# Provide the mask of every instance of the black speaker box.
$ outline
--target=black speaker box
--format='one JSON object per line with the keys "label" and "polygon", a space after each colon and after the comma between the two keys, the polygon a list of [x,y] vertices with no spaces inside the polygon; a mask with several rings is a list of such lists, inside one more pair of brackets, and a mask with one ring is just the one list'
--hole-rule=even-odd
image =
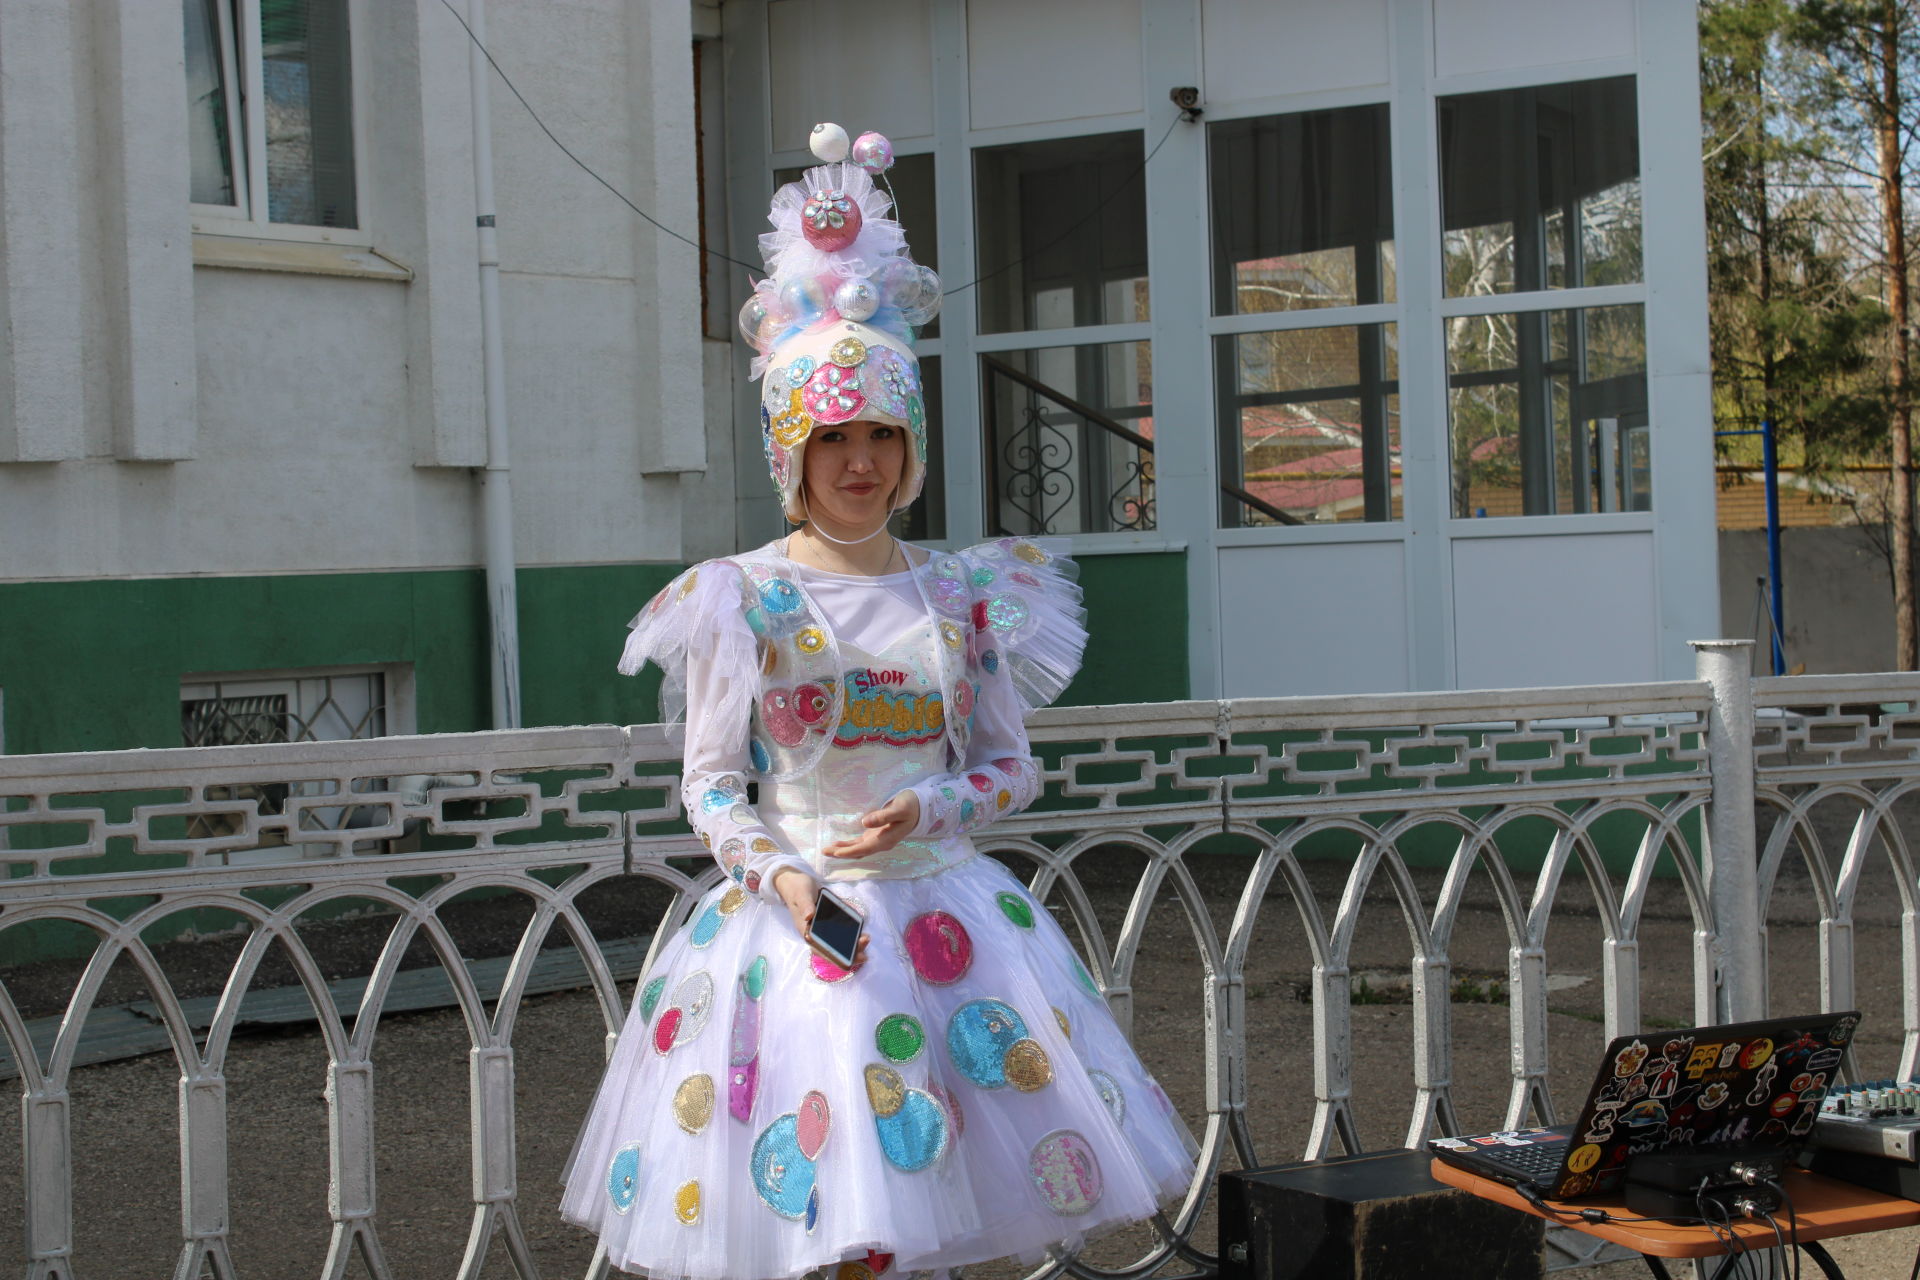
{"label": "black speaker box", "polygon": [[1544,1221],[1438,1182],[1431,1177],[1427,1152],[1402,1149],[1223,1173],[1219,1181],[1220,1280],[1538,1280],[1544,1269]]}

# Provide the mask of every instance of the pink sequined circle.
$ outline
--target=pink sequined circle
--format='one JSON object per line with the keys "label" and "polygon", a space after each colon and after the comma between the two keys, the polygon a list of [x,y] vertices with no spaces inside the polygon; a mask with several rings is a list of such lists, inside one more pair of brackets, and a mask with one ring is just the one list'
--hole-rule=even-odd
{"label": "pink sequined circle", "polygon": [[970,784],[979,792],[986,793],[993,791],[993,780],[986,775],[979,773],[972,773],[966,776]]}
{"label": "pink sequined circle", "polygon": [[828,711],[830,703],[824,688],[818,684],[809,682],[799,685],[793,692],[793,712],[803,724],[814,725],[821,721]]}
{"label": "pink sequined circle", "polygon": [[970,967],[973,954],[973,944],[967,931],[960,921],[946,912],[934,911],[919,916],[910,922],[904,932],[905,943],[914,967],[921,978],[936,985],[948,985],[962,978]]}
{"label": "pink sequined circle", "polygon": [[831,983],[843,981],[851,976],[851,970],[845,969],[818,953],[812,953],[809,957],[809,964],[814,976],[821,981]]}
{"label": "pink sequined circle", "polygon": [[803,392],[806,408],[819,425],[833,425],[854,419],[865,409],[866,399],[862,391],[860,373],[831,362],[819,367],[809,379]]}
{"label": "pink sequined circle", "polygon": [[778,744],[787,747],[798,746],[805,739],[805,728],[795,712],[792,693],[784,689],[773,689],[764,694],[761,703],[762,719],[769,735]]}
{"label": "pink sequined circle", "polygon": [[1030,1174],[1034,1184],[1049,1207],[1062,1216],[1083,1215],[1098,1203],[1103,1193],[1103,1180],[1099,1165],[1091,1146],[1083,1136],[1071,1130],[1057,1130],[1042,1138],[1032,1149],[1029,1162]]}
{"label": "pink sequined circle", "polygon": [[974,690],[968,682],[963,680],[956,683],[953,701],[956,714],[964,720],[972,711],[974,703]]}
{"label": "pink sequined circle", "polygon": [[671,1050],[684,1015],[682,1010],[675,1005],[662,1012],[653,1029],[653,1041],[656,1052],[664,1054]]}
{"label": "pink sequined circle", "polygon": [[831,1123],[831,1112],[826,1097],[818,1091],[811,1091],[802,1098],[797,1115],[797,1139],[801,1152],[810,1160],[815,1159],[825,1142]]}

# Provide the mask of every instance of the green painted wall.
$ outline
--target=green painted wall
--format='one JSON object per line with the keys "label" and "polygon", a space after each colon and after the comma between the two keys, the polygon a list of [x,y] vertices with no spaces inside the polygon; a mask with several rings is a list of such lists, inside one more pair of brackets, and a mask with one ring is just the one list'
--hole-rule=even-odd
{"label": "green painted wall", "polygon": [[1082,671],[1061,699],[1063,706],[1177,700],[1190,696],[1186,558],[1183,552],[1088,556],[1078,561],[1089,619],[1090,640]]}

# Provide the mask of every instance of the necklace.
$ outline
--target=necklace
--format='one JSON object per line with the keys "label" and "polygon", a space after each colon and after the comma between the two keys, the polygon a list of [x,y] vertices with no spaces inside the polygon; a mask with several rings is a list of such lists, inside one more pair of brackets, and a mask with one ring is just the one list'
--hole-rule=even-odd
{"label": "necklace", "polygon": [[[887,575],[896,557],[900,557],[904,561],[899,540],[895,537],[887,559],[878,573],[867,575],[857,575],[855,576],[882,577]],[[792,542],[794,535],[789,535],[783,544],[783,550],[790,561],[794,560],[792,553]],[[828,541],[841,542],[828,536]],[[827,569],[826,572],[838,572],[835,570]],[[841,545],[858,545],[856,544],[842,543]],[[869,540],[864,538],[858,541],[863,542]],[[819,568],[824,568],[824,566],[813,566]]]}

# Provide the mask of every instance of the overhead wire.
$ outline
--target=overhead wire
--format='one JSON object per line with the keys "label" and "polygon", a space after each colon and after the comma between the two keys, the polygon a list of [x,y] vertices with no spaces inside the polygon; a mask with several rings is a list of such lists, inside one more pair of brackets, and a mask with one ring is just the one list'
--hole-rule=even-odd
{"label": "overhead wire", "polygon": [[[764,274],[762,266],[740,260],[678,232],[653,217],[583,160],[551,130],[450,0],[440,1],[541,132],[573,163],[639,217],[664,234],[691,247],[698,252],[755,273]],[[1064,241],[1116,200],[1145,170],[1179,124],[1195,118],[1197,111],[1189,108],[1178,115],[1136,168],[1086,213],[1052,239],[958,287],[943,292],[944,297],[955,296],[1018,265]]]}

